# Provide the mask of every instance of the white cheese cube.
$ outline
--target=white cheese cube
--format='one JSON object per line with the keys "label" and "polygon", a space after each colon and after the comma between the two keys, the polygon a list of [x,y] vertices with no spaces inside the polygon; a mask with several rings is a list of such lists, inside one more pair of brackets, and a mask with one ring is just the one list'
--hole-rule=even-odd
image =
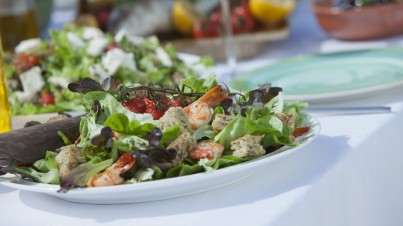
{"label": "white cheese cube", "polygon": [[65,78],[53,75],[54,76],[52,76],[48,78],[48,82],[56,86],[62,87],[63,88],[67,88],[70,82],[71,81],[69,81]]}
{"label": "white cheese cube", "polygon": [[99,37],[92,39],[89,43],[88,49],[87,50],[87,54],[88,54],[95,57],[101,55],[104,50],[108,45],[109,43],[108,39],[107,39],[103,37]]}
{"label": "white cheese cube", "polygon": [[45,83],[41,74],[41,70],[39,66],[36,66],[27,71],[24,72],[19,75],[20,81],[21,81],[24,92],[30,93],[34,93],[38,92],[44,87]]}
{"label": "white cheese cube", "polygon": [[104,33],[98,28],[94,27],[84,27],[83,34],[82,33],[82,38],[85,40],[89,40],[97,38],[102,38],[104,37]]}
{"label": "white cheese cube", "polygon": [[123,50],[118,48],[114,48],[106,53],[103,57],[102,60],[102,64],[103,66],[107,71],[109,75],[113,75],[119,68],[119,67],[123,66],[133,70],[136,70],[136,66],[133,54],[124,52]]}
{"label": "white cheese cube", "polygon": [[167,53],[162,47],[158,47],[156,50],[156,54],[157,56],[164,66],[171,67],[173,65],[172,61]]}
{"label": "white cheese cube", "polygon": [[39,46],[41,42],[41,39],[37,38],[33,38],[35,39],[30,39],[22,41],[15,47],[15,52],[17,53],[21,53],[27,51],[27,50],[35,48]]}
{"label": "white cheese cube", "polygon": [[89,67],[89,72],[97,77],[98,77],[97,81],[102,81],[107,78],[109,77],[108,72],[101,66],[103,65],[98,64],[94,64]]}

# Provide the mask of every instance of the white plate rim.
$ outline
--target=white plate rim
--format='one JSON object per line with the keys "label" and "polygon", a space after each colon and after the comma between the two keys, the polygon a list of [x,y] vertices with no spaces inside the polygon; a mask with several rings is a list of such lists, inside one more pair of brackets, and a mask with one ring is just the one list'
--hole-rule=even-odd
{"label": "white plate rim", "polygon": [[[304,124],[311,126],[311,130],[306,134],[299,138],[301,141],[301,145],[294,147],[284,147],[257,159],[231,166],[211,172],[198,173],[191,175],[139,183],[135,184],[128,184],[108,187],[84,188],[73,189],[65,193],[58,193],[59,185],[52,185],[37,183],[25,180],[10,174],[0,176],[0,184],[9,187],[21,190],[33,192],[42,193],[60,198],[64,200],[82,203],[111,204],[120,202],[107,201],[99,200],[96,202],[91,201],[93,195],[100,195],[121,193],[130,192],[134,193],[145,192],[151,189],[162,188],[171,188],[171,187],[188,185],[192,183],[201,183],[213,179],[221,178],[241,172],[249,172],[244,174],[245,177],[260,169],[260,168],[269,163],[283,158],[288,155],[304,147],[313,141],[319,135],[321,127],[318,120],[310,116],[308,116]],[[195,194],[225,186],[237,181],[226,181],[222,186],[218,185],[211,189],[200,186],[200,190],[196,191],[192,191],[188,194]],[[146,199],[145,202],[150,201],[163,200],[168,198],[160,197]],[[171,196],[175,198],[185,196],[181,194],[175,194],[173,189]],[[123,203],[137,203],[134,200]],[[237,178],[240,180],[244,178]]]}

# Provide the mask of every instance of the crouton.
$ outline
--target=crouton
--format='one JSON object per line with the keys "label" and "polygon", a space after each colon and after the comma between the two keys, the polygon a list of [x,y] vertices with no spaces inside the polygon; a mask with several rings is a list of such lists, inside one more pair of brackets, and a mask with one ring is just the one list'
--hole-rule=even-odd
{"label": "crouton", "polygon": [[170,107],[165,113],[156,123],[156,126],[163,131],[175,125],[179,125],[181,134],[185,132],[190,132],[191,130],[191,126],[189,121],[182,108],[178,107]]}
{"label": "crouton", "polygon": [[188,152],[192,150],[196,149],[197,145],[196,141],[190,133],[191,132],[184,132],[172,142],[168,145],[167,149],[172,149],[176,150],[177,154],[176,158],[173,161],[173,165],[176,166],[181,164],[184,159],[188,156]]}
{"label": "crouton", "polygon": [[218,133],[222,130],[223,130],[225,126],[229,124],[235,117],[236,116],[221,114],[216,114],[214,120],[213,119],[212,125],[214,132]]}
{"label": "crouton", "polygon": [[69,146],[62,147],[60,152],[55,158],[58,165],[59,171],[61,178],[63,178],[68,175],[71,171],[79,165],[85,162],[85,159],[83,154],[83,150],[79,148],[77,148],[73,145],[69,145]]}
{"label": "crouton", "polygon": [[246,135],[242,137],[235,140],[231,142],[231,150],[233,150],[233,155],[239,157],[254,156],[261,155],[265,154],[265,150],[261,144],[260,146],[260,142],[263,137],[263,136]]}
{"label": "crouton", "polygon": [[294,130],[296,118],[295,114],[289,113],[276,113],[275,116],[281,120],[284,126],[290,128],[292,130]]}

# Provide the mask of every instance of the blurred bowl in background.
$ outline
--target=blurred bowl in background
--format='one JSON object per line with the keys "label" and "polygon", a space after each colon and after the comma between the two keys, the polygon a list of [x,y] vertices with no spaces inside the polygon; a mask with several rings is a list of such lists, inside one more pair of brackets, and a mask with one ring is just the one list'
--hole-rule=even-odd
{"label": "blurred bowl in background", "polygon": [[338,39],[352,41],[367,40],[390,37],[396,35],[403,34],[403,3],[387,3],[368,6],[356,7],[344,9],[332,6],[333,0],[315,0],[311,5],[311,9],[321,27],[325,31],[330,35]]}

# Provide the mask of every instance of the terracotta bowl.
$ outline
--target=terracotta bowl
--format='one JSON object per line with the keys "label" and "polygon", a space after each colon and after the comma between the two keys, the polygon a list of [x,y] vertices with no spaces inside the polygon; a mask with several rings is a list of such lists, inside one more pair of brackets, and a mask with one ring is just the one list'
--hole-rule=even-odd
{"label": "terracotta bowl", "polygon": [[311,5],[311,9],[315,15],[319,24],[327,33],[336,38],[342,40],[358,41],[359,40],[367,40],[390,37],[396,35],[403,34],[403,3],[391,3],[345,9],[333,7],[331,5],[333,1],[329,0],[315,0]]}

